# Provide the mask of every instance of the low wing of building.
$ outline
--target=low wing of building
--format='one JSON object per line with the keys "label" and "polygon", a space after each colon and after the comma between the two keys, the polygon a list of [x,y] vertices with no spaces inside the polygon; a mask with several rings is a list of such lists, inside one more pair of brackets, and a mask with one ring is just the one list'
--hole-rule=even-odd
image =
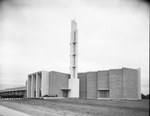
{"label": "low wing of building", "polygon": [[23,87],[7,88],[9,89],[0,90],[0,97],[3,98],[21,98],[26,97],[26,95],[27,87],[25,86],[21,86]]}

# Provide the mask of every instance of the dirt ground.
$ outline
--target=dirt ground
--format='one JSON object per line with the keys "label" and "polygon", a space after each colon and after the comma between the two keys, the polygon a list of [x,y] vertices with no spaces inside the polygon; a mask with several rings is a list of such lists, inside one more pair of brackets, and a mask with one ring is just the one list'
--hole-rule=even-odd
{"label": "dirt ground", "polygon": [[17,110],[23,112],[32,116],[149,116],[149,100],[131,101],[125,101],[101,100],[93,100],[73,99],[51,99],[47,100],[39,99],[24,99],[20,100],[0,100],[0,105],[8,107],[12,109]]}

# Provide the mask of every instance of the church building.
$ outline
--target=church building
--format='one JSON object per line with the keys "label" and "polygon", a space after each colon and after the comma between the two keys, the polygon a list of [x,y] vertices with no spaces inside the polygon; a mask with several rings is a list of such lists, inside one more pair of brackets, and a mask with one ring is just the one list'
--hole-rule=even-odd
{"label": "church building", "polygon": [[78,33],[77,24],[75,20],[71,21],[70,46],[70,74],[67,74],[54,71],[41,71],[33,73],[28,75],[27,86],[27,97],[32,98],[37,98],[45,96],[58,97],[80,98],[83,99],[123,99],[134,100],[141,99],[140,73],[140,69],[134,69],[126,68],[118,69],[102,70],[91,72],[91,71],[83,73],[78,73],[77,69],[78,65],[77,61],[78,55]]}
{"label": "church building", "polygon": [[[141,99],[140,80],[140,69],[121,68],[123,69],[114,69],[106,70],[91,72],[82,73],[78,73],[79,85],[79,97],[77,98],[86,99],[121,99],[136,100]],[[70,97],[69,95],[71,91],[70,87],[69,89],[69,84],[70,74],[68,74],[52,71],[51,72],[45,71],[41,71],[28,75],[27,93],[27,97],[36,98],[38,98],[47,95],[54,97]]]}

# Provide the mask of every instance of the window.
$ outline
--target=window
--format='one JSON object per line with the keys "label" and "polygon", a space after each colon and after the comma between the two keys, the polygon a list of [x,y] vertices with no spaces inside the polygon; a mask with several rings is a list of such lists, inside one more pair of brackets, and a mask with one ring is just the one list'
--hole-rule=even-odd
{"label": "window", "polygon": [[74,31],[74,42],[76,42],[76,31]]}

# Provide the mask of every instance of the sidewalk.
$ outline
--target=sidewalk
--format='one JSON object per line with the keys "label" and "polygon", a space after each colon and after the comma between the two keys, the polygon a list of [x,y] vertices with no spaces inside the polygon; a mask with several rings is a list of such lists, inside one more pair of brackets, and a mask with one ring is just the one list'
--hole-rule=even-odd
{"label": "sidewalk", "polygon": [[14,110],[11,109],[3,106],[0,106],[0,116],[31,116],[29,115],[24,113]]}

